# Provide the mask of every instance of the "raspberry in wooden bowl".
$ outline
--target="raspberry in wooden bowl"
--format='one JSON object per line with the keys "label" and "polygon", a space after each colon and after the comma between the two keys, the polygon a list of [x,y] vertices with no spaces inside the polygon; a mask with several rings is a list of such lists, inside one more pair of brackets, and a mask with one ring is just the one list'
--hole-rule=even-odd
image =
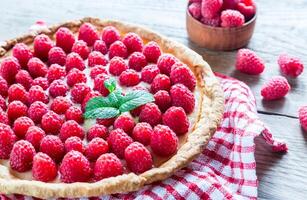
{"label": "raspberry in wooden bowl", "polygon": [[186,24],[187,30],[190,40],[200,46],[213,50],[234,50],[246,46],[250,40],[253,34],[256,21],[256,6],[253,0],[189,0],[188,7],[186,13]]}

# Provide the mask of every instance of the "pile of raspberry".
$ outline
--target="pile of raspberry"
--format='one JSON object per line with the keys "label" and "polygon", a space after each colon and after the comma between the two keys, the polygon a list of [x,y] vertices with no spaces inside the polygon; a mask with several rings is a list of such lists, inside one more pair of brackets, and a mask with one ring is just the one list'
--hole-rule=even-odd
{"label": "pile of raspberry", "polygon": [[[34,180],[46,182],[59,181],[67,183],[78,182],[91,182],[131,172],[142,173],[154,167],[153,156],[169,157],[175,154],[178,148],[178,137],[187,133],[190,126],[188,115],[194,111],[195,105],[195,97],[193,93],[196,86],[196,79],[189,67],[170,54],[163,53],[158,44],[152,40],[145,44],[140,36],[132,32],[122,35],[115,27],[107,26],[100,32],[91,23],[84,23],[76,35],[68,29],[64,27],[59,28],[54,35],[55,41],[45,34],[37,35],[34,40],[33,49],[20,42],[13,47],[12,54],[1,61],[0,74],[0,159],[7,159],[11,169],[20,173],[30,171]],[[84,120],[83,115],[87,103],[91,98],[99,96],[107,96],[109,92],[103,83],[111,77],[116,77],[118,86],[131,90],[147,90],[153,94],[155,101],[141,106],[131,111],[110,119]],[[84,123],[92,125],[85,129]]]}
{"label": "pile of raspberry", "polygon": [[215,27],[222,27],[226,28],[239,27],[253,18],[256,13],[256,3],[252,0],[189,0],[188,11],[192,16],[203,24]]}

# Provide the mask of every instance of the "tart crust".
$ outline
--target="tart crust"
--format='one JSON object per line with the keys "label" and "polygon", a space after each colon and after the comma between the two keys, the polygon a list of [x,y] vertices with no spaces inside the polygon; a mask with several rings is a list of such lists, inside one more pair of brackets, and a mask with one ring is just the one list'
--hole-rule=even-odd
{"label": "tart crust", "polygon": [[69,198],[96,196],[127,192],[139,190],[143,186],[158,181],[166,179],[178,170],[191,162],[196,156],[200,154],[215,131],[222,117],[224,101],[223,94],[219,83],[211,70],[210,66],[206,63],[200,55],[190,49],[179,43],[171,40],[146,28],[136,25],[121,22],[113,20],[103,20],[96,18],[87,17],[80,20],[70,21],[52,26],[38,32],[33,32],[4,42],[0,47],[0,58],[5,56],[12,48],[16,43],[21,42],[31,45],[36,35],[44,33],[52,37],[59,27],[66,27],[76,33],[83,22],[89,22],[96,26],[99,31],[104,27],[110,25],[115,26],[121,33],[134,32],[140,35],[145,42],[152,40],[157,42],[164,52],[172,54],[188,65],[197,77],[197,82],[201,99],[197,118],[193,128],[188,134],[186,141],[180,148],[177,153],[161,165],[138,175],[133,173],[125,174],[120,176],[108,178],[94,183],[72,183],[68,184],[62,183],[47,183],[31,180],[22,180],[15,177],[11,174],[9,168],[0,164],[0,194],[19,194],[41,198],[71,197]]}

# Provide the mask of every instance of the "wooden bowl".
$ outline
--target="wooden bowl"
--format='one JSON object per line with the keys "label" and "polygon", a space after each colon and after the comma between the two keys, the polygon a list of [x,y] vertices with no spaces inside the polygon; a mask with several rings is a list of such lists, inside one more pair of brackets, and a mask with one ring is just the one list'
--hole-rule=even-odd
{"label": "wooden bowl", "polygon": [[187,8],[186,15],[186,25],[188,34],[191,41],[202,47],[213,50],[233,50],[238,49],[247,45],[253,34],[256,21],[256,15],[250,20],[240,27],[231,28],[213,27],[202,23],[193,17],[192,17]]}

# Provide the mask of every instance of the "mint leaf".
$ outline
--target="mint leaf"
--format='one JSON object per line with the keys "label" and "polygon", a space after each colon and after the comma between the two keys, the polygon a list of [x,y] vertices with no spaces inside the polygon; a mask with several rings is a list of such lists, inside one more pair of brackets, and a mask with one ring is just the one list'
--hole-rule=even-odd
{"label": "mint leaf", "polygon": [[102,119],[106,119],[115,117],[119,115],[120,113],[120,112],[117,108],[109,107],[98,107],[100,108],[93,109],[85,112],[84,114],[84,118],[87,119],[97,119],[95,118]]}
{"label": "mint leaf", "polygon": [[86,107],[86,111],[88,111],[101,107],[114,107],[113,104],[113,102],[107,97],[93,97],[95,98],[92,98],[87,102]]}
{"label": "mint leaf", "polygon": [[137,91],[132,91],[126,94],[126,96],[123,96],[122,101],[122,103],[119,108],[120,112],[126,112],[134,109],[149,102],[153,102],[154,100],[154,98],[152,94],[146,91],[140,90],[135,90]]}
{"label": "mint leaf", "polygon": [[110,78],[104,81],[104,85],[108,90],[111,94],[116,88],[116,80],[114,78]]}

